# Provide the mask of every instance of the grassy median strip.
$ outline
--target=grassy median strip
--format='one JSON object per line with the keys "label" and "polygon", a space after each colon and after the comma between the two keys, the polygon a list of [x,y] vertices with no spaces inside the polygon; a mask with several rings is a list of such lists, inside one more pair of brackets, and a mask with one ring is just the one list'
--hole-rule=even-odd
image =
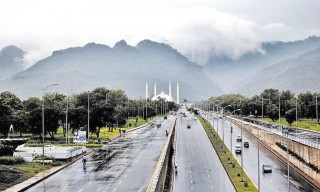
{"label": "grassy median strip", "polygon": [[251,180],[246,174],[247,173],[243,172],[243,181],[241,181],[242,179],[241,172],[242,174],[242,169],[241,167],[235,158],[226,146],[220,137],[210,123],[206,120],[199,116],[197,116],[204,128],[212,145],[217,153],[225,169],[237,191],[244,191],[253,192],[258,191],[258,190]]}
{"label": "grassy median strip", "polygon": [[[32,163],[23,161],[22,163],[19,161],[14,161],[10,159],[14,159],[19,157],[2,157],[1,156],[2,160],[0,164],[0,191],[4,190],[12,186],[22,182],[34,176],[39,173],[54,167],[62,165],[68,163],[66,162],[56,162],[52,164],[48,164],[44,166],[40,163]],[[10,163],[9,164],[3,161],[4,158],[8,158],[9,160],[7,161],[12,161],[13,163],[8,162]]]}

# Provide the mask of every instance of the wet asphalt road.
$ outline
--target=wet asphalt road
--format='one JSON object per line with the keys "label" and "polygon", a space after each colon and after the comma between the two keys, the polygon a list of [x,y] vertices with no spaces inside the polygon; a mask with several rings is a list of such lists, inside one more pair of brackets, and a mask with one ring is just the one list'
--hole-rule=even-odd
{"label": "wet asphalt road", "polygon": [[[260,177],[260,188],[262,192],[279,192],[288,191],[287,172],[287,164],[282,163],[281,161],[276,158],[276,156],[260,145],[260,165],[259,169]],[[254,139],[248,134],[243,130],[242,135],[243,141],[249,141],[249,148],[242,147],[243,157],[243,161],[244,169],[258,187],[258,142]],[[237,136],[241,136],[241,129],[227,120],[218,120],[215,118],[208,121],[215,123],[214,124],[215,129],[217,129],[217,120],[219,123],[218,127],[219,129],[219,134],[221,138],[225,137],[224,138],[226,144],[230,151],[231,124],[233,128],[232,139],[232,151],[240,164],[241,162],[241,154],[235,154],[235,145],[241,145],[241,142],[237,142],[236,139]],[[290,174],[290,192],[305,191],[314,191],[310,185],[300,177],[299,178]],[[268,164],[272,166],[273,172],[271,173],[262,173],[262,164]],[[292,171],[290,168],[290,172]]]}
{"label": "wet asphalt road", "polygon": [[[190,191],[203,192],[209,191],[222,192],[230,192],[234,191],[227,175],[203,128],[200,122],[193,117],[184,117],[180,116],[177,121],[178,125],[176,131],[177,137],[176,160],[178,167],[178,171],[175,177],[174,191],[179,192],[186,192]],[[187,130],[187,124],[191,124],[191,128]]]}
{"label": "wet asphalt road", "polygon": [[106,191],[111,192],[142,191],[146,191],[149,181],[150,180],[159,157],[162,147],[166,138],[165,130],[168,130],[174,121],[174,117],[170,117],[162,122],[161,128],[157,128],[156,126],[148,126],[128,133],[104,146],[98,151],[91,155],[88,160],[86,170],[83,169],[81,160],[78,161],[54,175],[36,185],[28,190],[26,191],[47,192],[62,192],[66,191],[79,192],[91,192]]}

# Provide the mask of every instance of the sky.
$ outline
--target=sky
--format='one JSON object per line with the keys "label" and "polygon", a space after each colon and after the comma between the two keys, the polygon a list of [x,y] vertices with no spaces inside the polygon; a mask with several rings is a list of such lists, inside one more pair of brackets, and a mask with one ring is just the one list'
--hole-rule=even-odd
{"label": "sky", "polygon": [[226,56],[236,59],[249,52],[261,51],[261,42],[268,41],[291,41],[303,39],[315,35],[320,36],[320,14],[319,10],[320,0],[178,0],[53,0],[2,0],[0,6],[0,49],[9,45],[15,45],[27,52],[26,59],[26,68],[41,59],[50,56],[53,51],[72,47],[83,46],[90,42],[105,44],[111,47],[117,42],[123,39],[134,46],[140,41],[146,39],[169,44],[194,62],[204,65],[211,56]]}

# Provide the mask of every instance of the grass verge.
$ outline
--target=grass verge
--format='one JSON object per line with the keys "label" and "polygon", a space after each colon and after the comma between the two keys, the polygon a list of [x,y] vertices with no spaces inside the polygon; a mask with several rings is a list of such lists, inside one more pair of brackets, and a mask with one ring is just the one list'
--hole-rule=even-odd
{"label": "grass verge", "polygon": [[26,162],[19,164],[13,165],[7,166],[9,165],[0,165],[0,191],[2,191],[12,186],[22,182],[34,176],[39,173],[49,169],[57,165],[57,166],[65,163],[67,162],[61,162],[53,164],[55,165],[50,164],[43,166],[39,163],[32,163]]}
{"label": "grass verge", "polygon": [[[291,126],[294,127],[302,128],[316,131],[320,131],[320,126],[319,124],[317,129],[317,123],[316,119],[311,119],[301,118],[296,125],[296,121],[293,122]],[[277,120],[273,122],[270,118],[264,117],[263,119],[261,118],[257,118],[257,120],[258,120],[275,124],[278,124],[279,126],[279,120]],[[289,125],[285,118],[281,118],[280,120],[280,124],[283,125],[289,126]]]}
{"label": "grass verge", "polygon": [[215,130],[210,123],[206,120],[199,116],[197,116],[204,128],[212,145],[217,153],[225,169],[237,191],[255,192],[258,191],[258,190],[251,180],[245,172],[243,172],[243,179],[246,182],[240,181],[242,178],[241,174],[243,170],[233,155],[229,150]]}

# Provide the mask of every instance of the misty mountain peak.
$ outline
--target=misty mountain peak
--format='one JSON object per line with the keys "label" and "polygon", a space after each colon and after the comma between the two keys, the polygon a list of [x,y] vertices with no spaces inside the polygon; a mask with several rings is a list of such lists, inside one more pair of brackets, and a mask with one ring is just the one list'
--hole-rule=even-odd
{"label": "misty mountain peak", "polygon": [[19,48],[13,45],[9,45],[11,46],[4,47],[0,52],[0,57],[4,57],[17,58],[22,59],[26,53],[26,52]]}
{"label": "misty mountain peak", "polygon": [[83,48],[88,49],[96,49],[94,50],[101,49],[110,49],[110,47],[106,45],[102,44],[97,44],[93,42],[91,43],[86,44]]}
{"label": "misty mountain peak", "polygon": [[120,48],[128,46],[127,42],[125,40],[121,40],[115,44],[113,48]]}

